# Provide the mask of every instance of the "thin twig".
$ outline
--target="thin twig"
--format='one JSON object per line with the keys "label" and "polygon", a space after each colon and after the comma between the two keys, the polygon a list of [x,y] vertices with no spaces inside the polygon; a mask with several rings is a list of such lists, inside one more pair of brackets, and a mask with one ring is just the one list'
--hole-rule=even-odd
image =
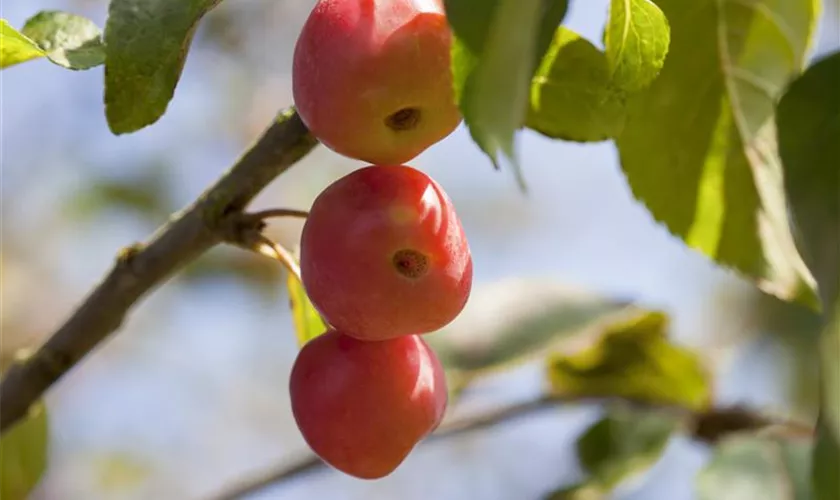
{"label": "thin twig", "polygon": [[26,414],[28,408],[68,371],[121,325],[130,309],[151,290],[163,283],[178,270],[221,241],[226,221],[231,215],[239,214],[252,199],[275,178],[311,151],[318,143],[291,108],[280,115],[234,166],[192,204],[159,229],[146,244],[136,244],[122,251],[110,271],[58,330],[31,356],[24,361],[11,366],[0,384],[0,432],[4,432]]}
{"label": "thin twig", "polygon": [[[602,398],[572,397],[548,394],[537,399],[505,406],[486,413],[464,417],[444,423],[423,442],[427,443],[489,428],[562,405],[601,404],[619,404],[645,410],[667,412],[682,420],[688,433],[701,442],[713,443],[733,433],[768,429],[785,438],[813,438],[813,427],[802,422],[765,417],[747,409],[739,407],[717,408],[704,411],[696,411],[677,406],[658,406],[648,401],[624,398]],[[326,468],[326,464],[314,455],[309,455],[292,464],[279,466],[246,480],[241,481],[222,493],[207,500],[237,500],[275,484]]]}
{"label": "thin twig", "polygon": [[256,219],[263,220],[270,218],[284,217],[305,218],[309,216],[309,212],[304,210],[281,208],[273,208],[245,214],[248,217]]}
{"label": "thin twig", "polygon": [[295,461],[290,465],[284,464],[275,467],[264,473],[248,478],[237,481],[233,486],[223,492],[208,498],[207,500],[238,500],[271,486],[286,481],[294,479],[325,468],[325,464],[316,456],[310,454]]}

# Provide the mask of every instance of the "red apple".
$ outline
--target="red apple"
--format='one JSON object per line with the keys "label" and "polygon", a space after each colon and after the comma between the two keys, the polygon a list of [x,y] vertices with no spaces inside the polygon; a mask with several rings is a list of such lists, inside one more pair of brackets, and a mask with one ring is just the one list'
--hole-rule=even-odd
{"label": "red apple", "polygon": [[471,291],[473,268],[469,245],[453,205],[441,186],[424,173],[407,166],[369,166],[353,172],[330,184],[315,200],[302,230],[300,260],[303,285],[314,306],[333,327],[362,340],[381,340],[409,334],[423,334],[437,330],[449,323],[463,310]]}
{"label": "red apple", "polygon": [[451,35],[441,0],[319,0],[308,18],[296,43],[293,64],[293,97],[300,117],[318,139],[339,154],[371,163],[398,164],[406,162],[451,133],[462,120],[454,96],[450,65]]}
{"label": "red apple", "polygon": [[295,420],[306,442],[321,459],[342,472],[363,479],[376,479],[388,475],[400,465],[418,442],[439,426],[447,405],[447,390],[443,369],[436,355],[419,336],[405,336],[381,342],[362,342],[333,329],[305,344],[294,363],[290,381],[291,404]]}

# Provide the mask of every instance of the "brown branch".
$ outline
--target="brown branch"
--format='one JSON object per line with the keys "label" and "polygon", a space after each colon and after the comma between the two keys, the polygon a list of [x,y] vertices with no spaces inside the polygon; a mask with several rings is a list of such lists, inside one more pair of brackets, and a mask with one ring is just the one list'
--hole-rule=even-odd
{"label": "brown branch", "polygon": [[302,476],[320,469],[324,468],[325,464],[315,455],[309,455],[298,460],[289,465],[284,464],[269,470],[265,473],[241,480],[228,489],[223,492],[208,498],[207,500],[239,500],[245,497],[275,484]]}
{"label": "brown branch", "polygon": [[[715,408],[704,411],[696,411],[677,406],[658,406],[648,401],[623,398],[587,398],[562,396],[547,394],[540,398],[499,408],[489,412],[446,422],[423,442],[436,441],[489,428],[548,409],[563,405],[598,404],[609,403],[625,405],[644,410],[667,412],[682,420],[688,433],[697,440],[711,444],[731,434],[747,431],[769,430],[782,437],[804,439],[813,438],[813,427],[802,422],[769,418],[742,407]],[[309,455],[290,465],[281,466],[240,482],[222,493],[207,500],[237,500],[274,484],[292,479],[327,467],[316,455]]]}
{"label": "brown branch", "polygon": [[136,244],[122,251],[111,270],[60,328],[27,359],[10,367],[0,384],[0,432],[4,432],[25,414],[30,405],[40,398],[47,390],[110,334],[118,329],[134,304],[188,263],[223,240],[228,218],[241,212],[250,201],[277,176],[289,168],[315,147],[317,143],[292,108],[281,114],[234,166],[192,204],[159,229],[146,244]]}

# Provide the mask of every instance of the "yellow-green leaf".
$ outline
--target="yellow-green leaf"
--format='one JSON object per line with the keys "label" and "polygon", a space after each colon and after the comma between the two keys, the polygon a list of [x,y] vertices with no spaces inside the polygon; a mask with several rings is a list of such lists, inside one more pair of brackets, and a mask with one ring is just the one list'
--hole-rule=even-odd
{"label": "yellow-green leaf", "polygon": [[296,334],[299,346],[302,346],[309,341],[325,332],[327,327],[308,297],[302,284],[292,273],[288,273],[287,282],[290,304]]}
{"label": "yellow-green leaf", "polygon": [[667,19],[661,10],[651,0],[611,0],[609,17],[604,34],[605,50],[613,82],[621,88],[629,92],[641,90],[650,84],[656,77],[664,64],[670,41],[670,29]]}
{"label": "yellow-green leaf", "polygon": [[45,54],[36,43],[9,25],[5,19],[0,19],[0,68],[4,68],[37,58],[45,56]]}
{"label": "yellow-green leaf", "polygon": [[17,423],[0,438],[0,497],[4,500],[25,500],[38,483],[47,467],[49,425],[47,412],[43,404],[39,402],[32,406],[27,416]]}
{"label": "yellow-green leaf", "polygon": [[138,457],[123,453],[112,453],[105,455],[100,455],[88,459],[92,464],[97,485],[105,496],[114,497],[129,494],[139,488],[154,472],[152,467]]}
{"label": "yellow-green leaf", "polygon": [[552,391],[560,396],[581,398],[590,397],[611,397],[624,398],[660,405],[674,405],[697,410],[708,408],[712,400],[712,386],[708,372],[697,355],[690,350],[670,342],[667,337],[668,319],[665,314],[657,312],[643,312],[608,326],[594,344],[577,353],[552,355],[548,360],[547,372]]}
{"label": "yellow-green leaf", "polygon": [[51,10],[39,12],[28,20],[19,32],[11,27],[6,20],[0,20],[0,69],[37,58],[46,57],[53,63],[72,70],[82,70],[94,67],[104,62],[104,49],[99,28],[90,20],[84,17],[60,11]]}
{"label": "yellow-green leaf", "polygon": [[575,32],[561,26],[556,31],[552,42],[531,83],[529,106],[526,121],[528,127],[552,138],[583,142],[595,142],[617,137],[623,128],[626,96],[624,91],[613,84],[605,54]]}
{"label": "yellow-green leaf", "polygon": [[656,0],[671,25],[671,41],[666,61],[654,83],[628,98],[626,121],[617,142],[622,167],[635,197],[644,203],[657,220],[695,249],[753,279],[761,289],[780,298],[815,304],[815,295],[804,284],[813,285],[813,280],[795,247],[790,228],[775,135],[774,107],[788,81],[802,72],[817,13],[814,0],[692,0]]}

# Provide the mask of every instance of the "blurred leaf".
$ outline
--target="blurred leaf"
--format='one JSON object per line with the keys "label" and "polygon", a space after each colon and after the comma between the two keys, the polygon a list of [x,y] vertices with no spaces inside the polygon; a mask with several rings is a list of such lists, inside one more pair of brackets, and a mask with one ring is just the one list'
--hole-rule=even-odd
{"label": "blurred leaf", "polygon": [[72,194],[65,207],[66,213],[69,217],[84,220],[115,209],[127,209],[147,217],[152,221],[156,223],[167,218],[172,212],[165,187],[156,178],[149,177],[140,179],[116,180],[94,180],[84,188]]}
{"label": "blurred leaf", "polygon": [[189,283],[201,286],[206,280],[225,279],[231,279],[236,280],[247,286],[253,287],[272,301],[277,300],[282,289],[281,282],[283,270],[282,266],[275,262],[253,253],[242,251],[236,248],[217,247],[189,264],[178,277]]}
{"label": "blurred leaf", "polygon": [[[206,17],[203,21],[199,43],[208,43],[232,55],[238,55],[247,49],[249,41],[248,36],[249,25],[247,12],[237,4],[221,2],[217,8],[213,10],[213,15]],[[262,4],[264,8],[270,8],[270,4]]]}
{"label": "blurred leaf", "polygon": [[814,449],[813,460],[814,467],[812,477],[815,500],[836,500],[840,497],[840,429],[840,296],[836,296],[832,304],[825,308],[826,318],[826,325],[821,335],[821,378],[822,399],[817,428],[817,441]]}
{"label": "blurred leaf", "polygon": [[[792,494],[789,498],[796,499],[810,500],[813,499],[810,477],[812,458],[813,440],[779,440],[780,450],[790,483],[790,490]],[[835,473],[834,478],[838,478],[836,473],[840,468],[839,466],[834,468]]]}
{"label": "blurred leaf", "polygon": [[10,26],[8,22],[4,19],[0,19],[0,68],[4,68],[33,59],[45,56],[45,54],[36,43],[25,36]]}
{"label": "blurred leaf", "polygon": [[444,365],[444,371],[446,382],[449,405],[454,405],[461,397],[472,381],[469,375],[454,369],[452,369]]}
{"label": "blurred leaf", "polygon": [[602,141],[618,136],[623,126],[625,109],[625,94],[612,85],[607,59],[604,53],[578,34],[561,26],[556,32],[553,40],[532,81],[530,95],[530,106],[526,120],[527,126],[549,137],[575,141]]}
{"label": "blurred leaf", "polygon": [[105,56],[100,29],[90,20],[84,17],[59,11],[42,11],[28,20],[21,31],[26,36],[37,44],[51,61],[66,68],[77,70],[88,69],[103,64]]}
{"label": "blurred leaf", "polygon": [[629,302],[579,290],[557,283],[534,280],[510,279],[475,288],[464,310],[449,326],[425,337],[448,369],[458,371],[465,375],[475,376],[544,354],[558,343],[585,333],[600,321],[630,309]]}
{"label": "blurred leaf", "polygon": [[634,194],[670,231],[723,266],[731,267],[756,281],[761,289],[783,299],[815,304],[815,295],[801,285],[813,281],[795,248],[789,227],[775,138],[773,115],[775,104],[788,80],[801,72],[818,13],[814,0],[771,1],[701,0],[656,0],[672,27],[670,48],[662,70],[650,86],[628,98],[626,125],[617,141],[622,166]]}
{"label": "blurred leaf", "polygon": [[783,384],[784,396],[791,405],[792,416],[798,416],[812,421],[818,412],[820,401],[820,365],[813,361],[820,357],[819,339],[823,321],[822,316],[812,309],[796,303],[784,302],[777,298],[755,290],[748,293],[749,303],[745,306],[741,300],[724,307],[731,307],[731,313],[739,314],[743,318],[752,318],[741,324],[741,332],[762,332],[762,335],[748,342],[747,349],[764,350],[768,344],[773,346],[775,358],[791,368],[786,382]]}
{"label": "blurred leaf", "polygon": [[672,415],[653,411],[635,411],[624,408],[615,407],[611,409],[606,416],[591,427],[578,439],[577,446],[578,456],[583,466],[591,476],[590,482],[598,485],[603,490],[612,490],[625,480],[646,472],[659,460],[672,434],[678,428],[679,420]]}
{"label": "blurred leaf", "polygon": [[821,340],[821,376],[822,397],[820,415],[819,440],[815,448],[814,471],[815,499],[820,500],[840,499],[840,395],[840,139],[840,52],[836,52],[813,64],[805,73],[791,84],[779,103],[777,114],[779,149],[784,165],[784,180],[797,230],[797,242],[819,285],[825,323]]}
{"label": "blurred leaf", "polygon": [[697,410],[708,408],[712,400],[712,383],[698,356],[690,350],[671,343],[667,338],[668,317],[664,314],[656,312],[641,312],[631,319],[616,322],[608,326],[595,344],[578,353],[569,355],[557,353],[549,358],[547,368],[549,381],[555,394],[571,397],[616,397],[662,405],[674,405]]}
{"label": "blurred leaf", "polygon": [[840,437],[830,427],[825,417],[821,415],[817,427],[817,441],[813,453],[813,470],[811,476],[813,484],[814,500],[835,500],[840,498],[840,459]]}
{"label": "blurred leaf", "polygon": [[609,495],[595,485],[584,483],[560,489],[553,492],[546,496],[544,500],[609,500]]}
{"label": "blurred leaf", "polygon": [[140,486],[153,472],[149,466],[132,456],[125,454],[113,454],[94,458],[94,462],[98,478],[98,486],[108,494],[112,495],[122,492],[128,493]]}
{"label": "blurred leaf", "polygon": [[609,16],[604,35],[605,51],[613,82],[619,87],[629,92],[639,91],[648,86],[656,77],[664,64],[670,41],[670,30],[667,19],[661,10],[651,0],[611,0]]}
{"label": "blurred leaf", "polygon": [[196,26],[202,16],[218,4],[219,0],[111,0],[105,32],[106,55],[105,80],[105,96],[106,116],[110,128],[114,134],[134,132],[155,122],[163,115],[173,95],[182,70]]}
{"label": "blurred leaf", "polygon": [[725,440],[718,445],[711,460],[698,475],[697,482],[698,500],[810,500],[811,496],[808,481],[811,443],[807,440],[799,441],[788,441],[749,435],[742,435]]}
{"label": "blurred leaf", "polygon": [[452,56],[453,75],[457,98],[465,120],[475,141],[494,163],[498,163],[500,151],[513,164],[519,181],[523,183],[514,152],[514,134],[522,125],[527,111],[530,81],[541,57],[549,45],[553,33],[566,14],[567,0],[446,0],[445,5],[448,19],[455,35]]}
{"label": "blurred leaf", "polygon": [[0,438],[0,497],[4,500],[25,500],[38,483],[47,467],[48,459],[49,423],[46,409],[42,403],[38,402],[32,406],[26,418],[18,422]]}
{"label": "blurred leaf", "polygon": [[311,302],[308,297],[301,282],[291,273],[287,273],[287,285],[291,309],[297,338],[299,346],[302,346],[309,341],[325,332],[327,328],[320,315]]}

